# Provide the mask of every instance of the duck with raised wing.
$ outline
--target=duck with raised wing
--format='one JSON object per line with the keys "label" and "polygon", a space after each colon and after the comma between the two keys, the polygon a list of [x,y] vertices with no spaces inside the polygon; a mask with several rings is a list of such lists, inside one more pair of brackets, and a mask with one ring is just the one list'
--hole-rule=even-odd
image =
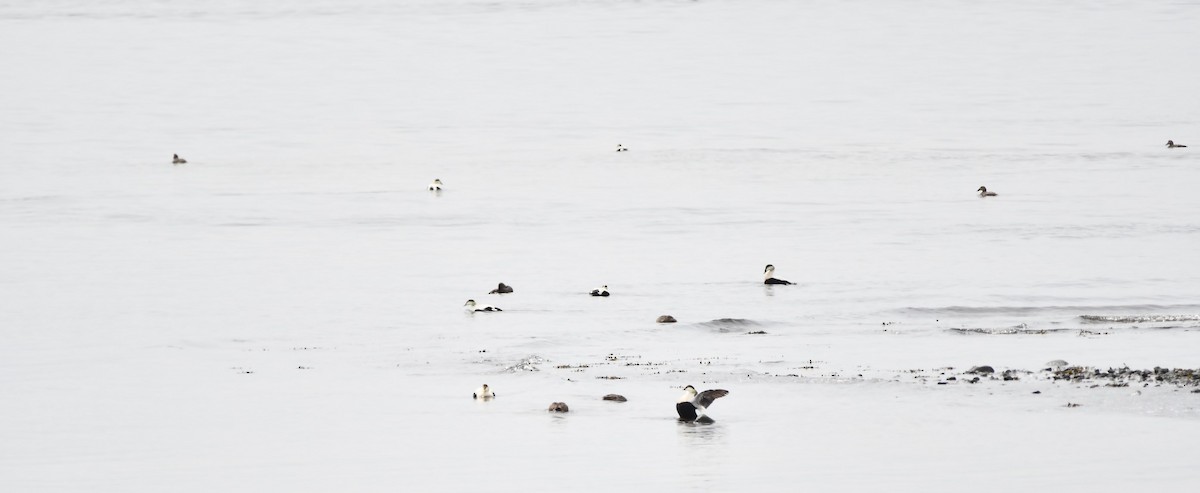
{"label": "duck with raised wing", "polygon": [[712,421],[705,414],[708,407],[712,405],[713,401],[718,398],[728,395],[729,391],[721,389],[707,390],[698,393],[692,385],[689,385],[684,388],[684,392],[677,402],[676,407],[680,421],[690,422],[699,421]]}

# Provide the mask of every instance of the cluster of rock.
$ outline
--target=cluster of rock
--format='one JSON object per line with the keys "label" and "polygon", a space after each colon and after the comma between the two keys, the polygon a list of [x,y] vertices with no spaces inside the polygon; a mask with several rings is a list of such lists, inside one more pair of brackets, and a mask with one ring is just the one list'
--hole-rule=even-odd
{"label": "cluster of rock", "polygon": [[1109,380],[1107,386],[1120,387],[1127,386],[1131,383],[1156,384],[1164,384],[1200,387],[1200,369],[1186,369],[1178,368],[1174,369],[1158,367],[1151,369],[1140,370],[1127,367],[1117,368],[1111,368],[1104,370],[1079,366],[1070,366],[1058,369],[1050,370],[1053,380],[1064,380],[1072,382],[1078,382],[1100,380]]}

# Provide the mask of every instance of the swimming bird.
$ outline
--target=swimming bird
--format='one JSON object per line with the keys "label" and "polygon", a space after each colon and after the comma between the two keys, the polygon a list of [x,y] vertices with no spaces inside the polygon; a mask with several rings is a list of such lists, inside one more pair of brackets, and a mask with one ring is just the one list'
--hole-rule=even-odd
{"label": "swimming bird", "polygon": [[596,297],[606,297],[611,296],[607,288],[607,285],[602,286],[602,287],[595,289],[590,292],[590,295]]}
{"label": "swimming bird", "polygon": [[785,280],[774,278],[773,276],[775,268],[773,265],[769,264],[765,266],[764,275],[764,284],[771,285],[790,285],[795,284]]}
{"label": "swimming bird", "polygon": [[1188,147],[1187,145],[1179,144],[1175,144],[1172,140],[1168,140],[1166,144],[1166,147],[1171,148],[1184,148]]}
{"label": "swimming bird", "polygon": [[985,186],[982,186],[976,191],[979,192],[980,197],[985,197],[996,196],[998,195],[994,192],[988,192]]}
{"label": "swimming bird", "polygon": [[619,144],[618,145],[616,151],[617,152],[627,152],[629,148],[625,148],[623,145]]}
{"label": "swimming bird", "polygon": [[680,421],[690,422],[699,420],[710,419],[705,416],[706,408],[710,406],[715,399],[726,396],[729,392],[723,389],[709,390],[698,393],[692,385],[689,385],[684,388],[684,393],[677,402],[676,407]]}
{"label": "swimming bird", "polygon": [[505,284],[506,283],[499,283],[497,288],[489,292],[489,294],[502,294],[513,293],[514,291],[512,287]]}
{"label": "swimming bird", "polygon": [[473,399],[479,399],[488,400],[496,397],[495,393],[493,392],[487,384],[483,384],[482,386],[473,393]]}
{"label": "swimming bird", "polygon": [[177,154],[173,154],[173,164],[183,164],[187,163],[187,160],[182,158]]}
{"label": "swimming bird", "polygon": [[482,312],[503,311],[499,308],[491,305],[477,305],[474,299],[470,299],[463,305],[469,308],[467,309],[475,312]]}
{"label": "swimming bird", "polygon": [[428,186],[428,190],[433,191],[441,191],[443,185],[440,179],[436,179]]}

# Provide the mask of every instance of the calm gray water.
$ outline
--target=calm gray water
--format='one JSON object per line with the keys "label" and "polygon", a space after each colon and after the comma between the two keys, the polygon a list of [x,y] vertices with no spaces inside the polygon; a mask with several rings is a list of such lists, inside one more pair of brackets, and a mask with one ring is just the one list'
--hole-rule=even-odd
{"label": "calm gray water", "polygon": [[[600,471],[616,484],[730,490],[757,476],[757,489],[950,489],[971,478],[994,476],[996,490],[1079,483],[1113,471],[1104,461],[1055,470],[1035,465],[1064,440],[1127,448],[1088,431],[1119,426],[1155,437],[1199,437],[1193,394],[1162,394],[1145,404],[1093,393],[1079,425],[1026,400],[1029,388],[932,393],[903,372],[980,364],[1034,370],[1056,357],[1087,366],[1195,367],[1200,313],[1200,98],[1200,69],[1189,63],[1200,7],[1186,3],[661,1],[355,2],[0,2],[0,220],[5,248],[0,260],[0,389],[22,402],[5,410],[4,474],[18,490],[78,490],[92,476],[107,490],[385,489],[413,476],[424,488],[454,490],[476,483],[458,470],[482,470],[497,489],[564,484]],[[717,427],[677,427],[669,404],[686,383],[730,388]],[[971,442],[991,438],[1001,458],[1023,464],[1023,481],[960,454]],[[1196,480],[1158,463],[1147,476],[1123,474],[1099,486],[1158,484],[1168,490]],[[505,399],[470,407],[459,398],[490,379]],[[576,405],[610,391],[637,395],[625,408]],[[544,405],[569,398],[577,413],[547,421]],[[765,287],[760,278],[766,263],[797,286]],[[979,431],[954,417],[960,405],[971,419],[1011,421]],[[465,314],[467,298],[502,306],[504,313]],[[1138,447],[1185,450],[1186,439],[1136,441]],[[792,421],[829,423],[825,430],[775,428]],[[847,441],[865,421],[890,424]],[[844,461],[859,461],[862,475],[834,471]],[[515,286],[513,295],[487,295],[498,281]],[[604,283],[614,296],[595,300],[585,293]],[[902,460],[913,436],[932,440]],[[778,461],[790,454],[806,458],[800,469]],[[672,327],[652,323],[662,313],[681,320]],[[483,454],[462,449],[494,436]],[[434,177],[446,183],[441,194],[424,190]],[[982,199],[973,192],[982,184],[1000,195]],[[779,401],[802,416],[760,406]],[[1167,138],[1193,147],[1167,150]]]}

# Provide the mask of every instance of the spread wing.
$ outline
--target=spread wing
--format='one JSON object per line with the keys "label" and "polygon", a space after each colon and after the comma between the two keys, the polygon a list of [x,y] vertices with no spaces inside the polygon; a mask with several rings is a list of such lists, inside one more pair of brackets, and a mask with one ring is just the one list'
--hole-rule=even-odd
{"label": "spread wing", "polygon": [[696,403],[700,406],[706,408],[710,406],[715,399],[726,396],[729,392],[727,390],[719,389],[707,390],[698,394],[694,401]]}

